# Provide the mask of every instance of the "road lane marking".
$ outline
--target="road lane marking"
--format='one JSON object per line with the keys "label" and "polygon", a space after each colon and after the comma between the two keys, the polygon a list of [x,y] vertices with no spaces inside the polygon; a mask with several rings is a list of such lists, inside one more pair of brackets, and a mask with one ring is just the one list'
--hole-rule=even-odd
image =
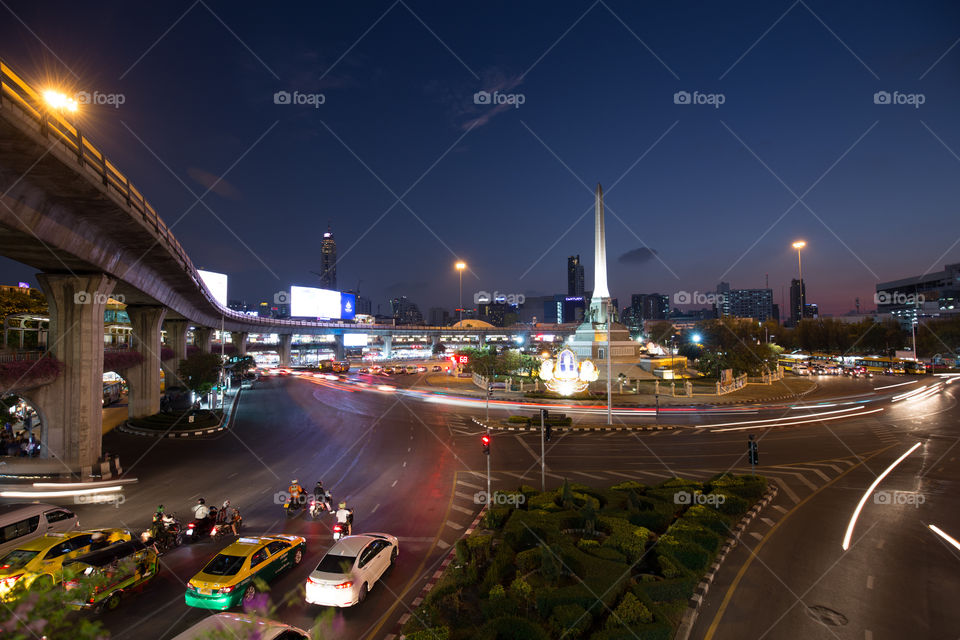
{"label": "road lane marking", "polygon": [[[379,620],[380,620],[363,638],[370,640],[376,638],[383,626],[387,622],[394,611],[401,603],[414,584],[422,580],[422,573],[429,557],[439,545],[442,551],[450,547],[440,539],[443,531],[441,527],[434,539],[434,541],[424,555],[418,567],[413,573],[410,579],[399,592],[395,595],[393,604],[383,613]],[[451,506],[455,497],[451,494],[446,512],[449,516]],[[451,488],[455,487],[456,473],[455,471],[454,480]],[[440,546],[440,542],[446,545],[447,546]]]}
{"label": "road lane marking", "polygon": [[[475,497],[474,495],[466,493],[459,491],[454,491],[454,495],[457,497],[469,500],[474,502]],[[452,508],[452,503],[451,506]]]}
{"label": "road lane marking", "polygon": [[442,540],[438,540],[436,546],[443,550],[449,549],[451,545]]}
{"label": "road lane marking", "polygon": [[872,631],[868,630],[864,630],[864,640],[873,640],[873,635]]}
{"label": "road lane marking", "polygon": [[883,549],[883,548],[885,544],[885,540],[882,539],[878,541],[876,547],[878,549]]}
{"label": "road lane marking", "polygon": [[922,442],[917,442],[877,476],[865,492],[851,516],[842,544],[844,552],[849,548],[853,533],[857,520],[864,505],[884,478],[889,474],[914,451],[922,445]]}
{"label": "road lane marking", "polygon": [[459,484],[463,485],[467,487],[479,490],[485,488],[482,486],[478,485],[467,482],[461,479],[458,479],[456,483]]}
{"label": "road lane marking", "polygon": [[760,540],[762,540],[763,536],[760,534],[756,532],[750,532],[750,535],[759,541]]}
{"label": "road lane marking", "polygon": [[755,558],[759,557],[759,552],[780,526],[785,522],[803,505],[858,467],[891,448],[886,447],[863,459],[805,498],[780,519],[754,548],[740,568],[726,592],[720,605],[704,636],[704,640],[712,640],[733,596],[747,571]]}
{"label": "road lane marking", "polygon": [[405,467],[407,466],[407,462],[405,461],[404,461],[402,466]]}
{"label": "road lane marking", "polygon": [[[795,504],[799,504],[800,500],[798,495],[790,488],[786,481],[782,480],[777,483],[784,491],[788,497]],[[766,472],[766,475],[775,475],[769,472]]]}
{"label": "road lane marking", "polygon": [[372,514],[373,513],[377,510],[380,505],[378,502],[373,508],[370,513]]}
{"label": "road lane marking", "polygon": [[240,474],[238,473],[240,472],[235,472],[227,476],[227,479],[230,479]]}
{"label": "road lane marking", "polygon": [[408,447],[407,452],[411,452],[412,448],[413,447]]}
{"label": "road lane marking", "polygon": [[572,471],[572,473],[583,476],[593,479],[601,480],[605,480],[606,479],[601,476],[599,476],[592,474],[580,471]]}
{"label": "road lane marking", "polygon": [[867,577],[866,584],[866,588],[872,590],[874,586],[874,576],[871,575]]}
{"label": "road lane marking", "polygon": [[391,483],[391,487],[395,487],[398,483],[398,480],[394,480],[392,484]]}
{"label": "road lane marking", "polygon": [[773,468],[765,471],[765,473],[771,474],[788,475],[794,477],[812,491],[817,489],[817,485],[808,480],[804,474],[787,471],[780,471],[781,467],[773,467]]}
{"label": "road lane marking", "polygon": [[773,505],[773,508],[777,510],[783,514],[785,514],[789,511],[783,507],[779,505]]}
{"label": "road lane marking", "polygon": [[450,506],[455,510],[468,515],[474,515],[474,510],[454,504]]}
{"label": "road lane marking", "polygon": [[761,517],[760,520],[769,526],[773,526],[774,525],[774,521],[769,518],[765,517]]}
{"label": "road lane marking", "polygon": [[447,520],[445,524],[447,526],[459,531],[460,530],[464,529],[464,526],[454,522],[450,520]]}
{"label": "road lane marking", "polygon": [[527,476],[523,474],[516,473],[514,472],[504,471],[500,473],[503,473],[522,480],[527,478],[529,476]]}
{"label": "road lane marking", "polygon": [[775,468],[782,469],[788,469],[804,471],[809,471],[817,474],[821,479],[825,481],[829,481],[830,477],[820,470],[815,468],[807,467],[798,467],[782,465],[779,465]]}

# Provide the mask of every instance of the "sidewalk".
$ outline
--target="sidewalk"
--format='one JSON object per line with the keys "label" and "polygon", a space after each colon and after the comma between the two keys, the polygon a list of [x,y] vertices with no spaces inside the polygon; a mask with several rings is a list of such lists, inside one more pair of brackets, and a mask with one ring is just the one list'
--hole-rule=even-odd
{"label": "sidewalk", "polygon": [[[620,407],[654,407],[659,399],[660,406],[716,405],[773,402],[800,398],[817,391],[821,386],[813,379],[790,376],[769,385],[749,385],[741,389],[725,395],[695,395],[691,397],[674,397],[669,394],[669,383],[663,387],[667,394],[660,394],[658,398],[652,394],[617,394],[618,384],[613,384],[613,405]],[[455,378],[443,375],[425,377],[424,383],[413,387],[423,391],[442,391],[470,397],[485,398],[485,393],[468,378]],[[542,403],[587,404],[606,404],[606,396],[598,396],[590,400],[555,398],[528,398],[525,393],[499,390],[495,390],[491,399],[505,401],[526,401]]]}

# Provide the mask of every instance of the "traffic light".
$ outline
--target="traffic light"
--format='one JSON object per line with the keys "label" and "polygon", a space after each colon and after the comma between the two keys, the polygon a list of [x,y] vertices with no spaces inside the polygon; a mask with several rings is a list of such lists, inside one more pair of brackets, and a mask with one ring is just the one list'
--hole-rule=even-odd
{"label": "traffic light", "polygon": [[545,409],[541,409],[541,416],[542,420],[546,421],[549,417],[549,411]]}
{"label": "traffic light", "polygon": [[752,435],[748,443],[748,453],[749,461],[751,465],[755,465],[759,464],[758,451],[758,445],[756,441],[754,441]]}
{"label": "traffic light", "polygon": [[483,449],[483,453],[486,455],[490,455],[490,447],[491,439],[489,434],[483,434],[481,438]]}
{"label": "traffic light", "polygon": [[493,386],[492,384],[488,384],[487,392],[487,396],[490,397],[492,397],[493,393]]}
{"label": "traffic light", "polygon": [[545,424],[545,430],[544,428],[545,434],[544,432],[545,439],[548,443],[551,439],[552,435],[552,426],[549,424]]}

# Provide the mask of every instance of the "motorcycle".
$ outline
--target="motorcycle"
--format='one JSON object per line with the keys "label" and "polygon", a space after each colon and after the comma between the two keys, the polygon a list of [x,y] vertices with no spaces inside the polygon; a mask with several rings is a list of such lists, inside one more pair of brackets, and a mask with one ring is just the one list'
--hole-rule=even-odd
{"label": "motorcycle", "polygon": [[216,518],[216,510],[211,507],[208,517],[204,519],[200,519],[189,522],[184,533],[184,541],[188,543],[195,542],[205,536],[212,536],[213,530],[215,526]]}
{"label": "motorcycle", "polygon": [[[224,522],[215,525],[212,530],[211,537],[215,540],[219,540],[228,535],[234,535],[230,525],[232,523]],[[242,523],[242,516],[237,508],[235,506],[236,516],[233,523],[238,536],[240,534]]]}
{"label": "motorcycle", "polygon": [[283,506],[285,513],[288,518],[294,517],[299,510],[306,507],[306,497],[302,494],[299,496],[295,496],[291,495],[284,503]]}
{"label": "motorcycle", "polygon": [[333,529],[333,538],[334,542],[338,541],[347,534],[347,525],[344,523],[338,523],[340,522],[334,524]]}
{"label": "motorcycle", "polygon": [[308,511],[311,518],[316,519],[324,512],[332,512],[332,499],[329,494],[324,497],[313,496],[310,500]]}
{"label": "motorcycle", "polygon": [[159,523],[152,528],[151,535],[159,553],[163,554],[183,544],[184,538],[184,533],[181,523],[174,514],[170,514],[173,519],[173,523],[167,524]]}

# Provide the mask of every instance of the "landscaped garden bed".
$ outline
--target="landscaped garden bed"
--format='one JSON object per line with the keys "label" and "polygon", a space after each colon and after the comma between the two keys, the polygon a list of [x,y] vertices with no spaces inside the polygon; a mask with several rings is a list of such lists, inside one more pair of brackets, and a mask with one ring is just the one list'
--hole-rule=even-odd
{"label": "landscaped garden bed", "polygon": [[605,489],[566,483],[559,490],[540,492],[528,487],[496,496],[477,530],[456,544],[456,557],[402,629],[407,640],[426,640],[583,638],[593,640],[668,640],[672,638],[696,586],[738,521],[767,490],[765,477],[719,475],[704,483],[676,478],[651,486],[629,481]]}
{"label": "landscaped garden bed", "polygon": [[[173,431],[190,431],[202,429],[219,425],[222,420],[223,410],[215,410],[191,410],[180,412],[164,412],[141,418],[129,420],[128,425],[135,428],[156,430],[160,432]],[[193,422],[189,419],[193,416]]]}

